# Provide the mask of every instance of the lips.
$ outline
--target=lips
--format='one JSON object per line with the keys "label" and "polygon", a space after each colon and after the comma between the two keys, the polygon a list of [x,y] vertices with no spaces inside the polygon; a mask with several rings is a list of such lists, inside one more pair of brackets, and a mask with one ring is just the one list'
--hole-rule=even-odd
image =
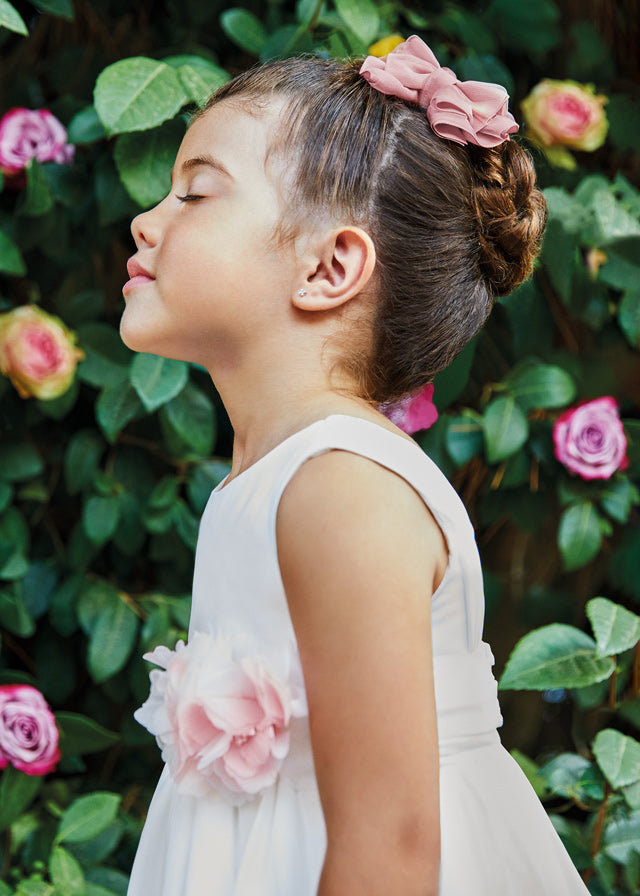
{"label": "lips", "polygon": [[123,285],[123,292],[127,292],[133,288],[151,282],[155,279],[152,274],[145,269],[134,256],[127,261],[127,269],[130,279]]}

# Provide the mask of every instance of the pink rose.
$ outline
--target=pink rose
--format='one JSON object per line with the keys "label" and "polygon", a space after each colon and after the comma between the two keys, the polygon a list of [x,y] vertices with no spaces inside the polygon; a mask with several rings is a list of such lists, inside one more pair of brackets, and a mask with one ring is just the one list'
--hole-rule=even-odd
{"label": "pink rose", "polygon": [[75,335],[69,331],[59,319],[48,314],[35,306],[22,306],[0,316],[0,371],[10,379],[22,398],[33,396],[44,401],[56,398],[68,390],[74,378],[77,363],[85,354],[75,346]]}
{"label": "pink rose", "polygon": [[593,151],[601,146],[605,140],[609,124],[603,109],[607,97],[596,95],[592,85],[584,85],[571,81],[556,81],[547,79],[539,83],[522,103],[522,111],[528,128],[527,137],[542,148],[549,157],[550,162],[572,168],[575,164],[572,155],[566,151],[566,147],[584,151]]}
{"label": "pink rose", "polygon": [[0,685],[0,768],[4,768],[10,763],[17,769],[31,776],[45,775],[54,769],[61,756],[58,746],[59,737],[54,716],[41,693],[33,687],[26,685]]}
{"label": "pink rose", "polygon": [[261,657],[248,654],[245,645],[232,644],[230,640],[196,632],[187,645],[179,641],[174,652],[161,646],[144,657],[164,669],[152,671],[150,697],[133,716],[155,736],[180,791],[192,795],[202,795],[212,788],[222,793],[228,801],[238,805],[274,783],[289,749],[289,724],[292,717],[306,715],[304,693],[287,672],[280,678],[273,667]]}
{"label": "pink rose", "polygon": [[427,429],[433,425],[438,418],[438,411],[432,401],[434,386],[430,383],[417,392],[412,394],[398,402],[383,405],[380,409],[392,422],[406,433],[411,434],[417,431]]}
{"label": "pink rose", "polygon": [[67,142],[67,133],[64,127],[54,115],[46,109],[33,110],[17,107],[6,112],[0,121],[0,168],[5,175],[11,176],[23,170],[34,157],[39,162],[53,161],[62,164],[68,164],[74,159],[75,147]]}
{"label": "pink rose", "polygon": [[618,469],[625,469],[628,465],[626,450],[627,444],[616,401],[610,397],[602,397],[566,410],[555,422],[553,432],[555,457],[570,470],[586,480],[601,479],[609,479]]}

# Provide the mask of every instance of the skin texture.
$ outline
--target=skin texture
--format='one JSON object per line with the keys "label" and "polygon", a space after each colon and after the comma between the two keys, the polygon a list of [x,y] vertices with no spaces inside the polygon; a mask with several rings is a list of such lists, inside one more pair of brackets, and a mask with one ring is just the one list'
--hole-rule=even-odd
{"label": "skin texture", "polygon": [[[315,763],[328,834],[328,848],[318,896],[436,895],[439,857],[438,751],[431,655],[430,598],[447,568],[447,548],[441,532],[421,499],[405,481],[369,460],[339,450],[309,460],[290,481],[280,504],[277,523],[278,557],[305,673]],[[137,247],[133,275],[145,269],[151,277],[137,276],[125,287],[126,307],[121,326],[122,338],[131,348],[195,362],[207,368],[228,412],[235,433],[231,479],[284,439],[317,419],[336,413],[366,418],[403,435],[361,396],[345,373],[336,374],[337,348],[361,347],[363,327],[375,304],[375,246],[366,231],[343,220],[311,225],[294,243],[280,248],[272,238],[281,213],[277,173],[266,168],[265,157],[278,105],[252,116],[232,101],[223,102],[195,121],[185,137],[175,164],[172,191],[156,208],[137,217],[131,227]]]}

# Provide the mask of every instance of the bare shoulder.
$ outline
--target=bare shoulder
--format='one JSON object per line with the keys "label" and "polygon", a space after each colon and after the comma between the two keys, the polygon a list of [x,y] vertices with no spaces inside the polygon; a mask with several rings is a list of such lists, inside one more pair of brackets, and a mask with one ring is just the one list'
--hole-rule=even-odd
{"label": "bare shoulder", "polygon": [[379,571],[383,561],[390,566],[413,567],[424,584],[426,575],[432,591],[439,584],[447,564],[447,546],[442,532],[420,495],[401,476],[365,457],[346,451],[334,450],[308,460],[291,479],[282,495],[277,520],[278,549],[281,562],[295,562],[296,555],[308,570],[309,553],[321,563],[349,561],[355,550],[362,559],[369,558]]}

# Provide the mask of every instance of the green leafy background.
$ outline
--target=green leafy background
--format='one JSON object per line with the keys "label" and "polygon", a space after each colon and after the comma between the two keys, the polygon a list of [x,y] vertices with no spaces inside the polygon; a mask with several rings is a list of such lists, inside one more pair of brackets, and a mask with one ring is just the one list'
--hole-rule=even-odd
{"label": "green leafy background", "polygon": [[[132,216],[162,198],[188,117],[220,83],[257,60],[309,51],[338,56],[365,54],[371,42],[393,33],[419,33],[459,77],[497,81],[509,89],[518,119],[520,102],[543,77],[593,83],[608,99],[609,134],[605,146],[591,154],[576,152],[576,170],[555,169],[533,148],[551,217],[534,277],[497,305],[487,327],[434,384],[440,420],[417,438],[459,489],[476,525],[485,572],[488,638],[495,650],[505,721],[502,736],[531,780],[594,896],[638,893],[640,884],[640,619],[636,614],[640,600],[640,214],[638,6],[609,0],[556,0],[467,2],[344,0],[255,1],[245,7],[228,8],[219,0],[128,2],[124,0],[0,0],[0,114],[15,106],[50,109],[64,124],[77,151],[72,166],[31,163],[22,190],[5,181],[0,197],[0,312],[31,302],[58,316],[75,331],[85,356],[70,392],[53,401],[21,400],[8,380],[0,376],[0,683],[26,682],[41,689],[57,715],[63,758],[56,772],[42,779],[7,768],[0,775],[0,896],[110,896],[124,893],[133,853],[161,762],[155,743],[131,718],[149,688],[142,652],[185,635],[197,523],[210,492],[229,469],[230,424],[205,372],[196,366],[129,352],[117,333]],[[571,403],[610,394],[619,402],[628,440],[629,467],[608,480],[585,482],[566,471],[553,456],[552,422]]]}

